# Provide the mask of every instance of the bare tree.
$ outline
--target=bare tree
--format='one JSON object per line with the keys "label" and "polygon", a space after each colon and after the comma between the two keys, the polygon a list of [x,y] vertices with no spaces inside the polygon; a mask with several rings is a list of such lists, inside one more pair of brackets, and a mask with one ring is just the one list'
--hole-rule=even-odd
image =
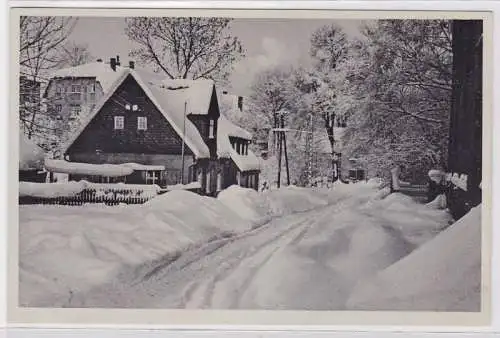
{"label": "bare tree", "polygon": [[61,48],[71,32],[77,20],[71,17],[28,16],[20,17],[19,66],[20,64],[20,117],[21,125],[29,138],[36,136],[40,139],[50,138],[53,134],[54,128],[51,122],[46,115],[47,110],[43,106],[39,97],[43,88],[43,84],[47,82],[47,72],[61,64],[60,63]]}
{"label": "bare tree", "polygon": [[153,65],[156,69],[164,73],[171,78],[195,79],[202,78],[209,78],[219,81],[227,79],[233,63],[243,56],[243,48],[238,38],[231,36],[227,29],[232,19],[224,18],[200,18],[194,17],[178,18],[170,17],[162,18],[137,17],[126,19],[126,33],[130,39],[139,44],[139,48],[134,50],[131,55],[146,63]]}
{"label": "bare tree", "polygon": [[81,65],[90,62],[94,57],[90,52],[87,44],[81,44],[70,42],[65,45],[62,48],[59,67],[72,67]]}

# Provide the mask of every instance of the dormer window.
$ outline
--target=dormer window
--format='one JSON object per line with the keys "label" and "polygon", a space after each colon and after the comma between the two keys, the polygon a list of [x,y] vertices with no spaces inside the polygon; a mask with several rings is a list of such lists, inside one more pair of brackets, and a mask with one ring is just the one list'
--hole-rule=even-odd
{"label": "dormer window", "polygon": [[209,125],[209,138],[212,139],[215,137],[215,120],[211,119],[210,118]]}

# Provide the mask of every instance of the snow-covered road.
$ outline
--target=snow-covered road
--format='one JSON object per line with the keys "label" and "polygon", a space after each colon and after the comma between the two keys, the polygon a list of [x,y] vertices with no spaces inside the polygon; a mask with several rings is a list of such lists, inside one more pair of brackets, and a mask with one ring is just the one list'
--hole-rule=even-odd
{"label": "snow-covered road", "polygon": [[236,187],[228,190],[215,199],[186,192],[171,192],[140,206],[111,207],[92,205],[78,207],[52,206],[23,206],[20,210],[20,301],[23,306],[46,307],[154,308],[306,310],[387,310],[470,311],[479,310],[481,283],[481,212],[479,207],[448,228],[451,216],[436,203],[424,206],[401,194],[389,194],[372,184],[361,183],[352,185],[336,185],[333,189],[319,190],[293,187],[262,193]]}
{"label": "snow-covered road", "polygon": [[339,199],[336,203],[305,212],[277,218],[262,226],[231,238],[220,239],[190,250],[173,260],[170,255],[152,265],[125,270],[111,283],[101,285],[73,298],[68,306],[75,307],[192,308],[247,309],[292,309],[337,310],[344,309],[347,299],[358,280],[390,265],[409,253],[414,247],[397,228],[381,215],[376,216],[364,208],[371,197],[364,194]]}

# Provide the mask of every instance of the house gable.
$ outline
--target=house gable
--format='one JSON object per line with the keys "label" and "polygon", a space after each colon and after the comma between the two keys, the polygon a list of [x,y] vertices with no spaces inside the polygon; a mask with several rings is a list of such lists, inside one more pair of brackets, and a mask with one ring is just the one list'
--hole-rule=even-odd
{"label": "house gable", "polygon": [[[182,154],[183,140],[148,96],[133,76],[129,74],[120,84],[67,149],[66,154],[97,152],[108,153],[168,154],[177,155]],[[123,129],[115,129],[114,118],[121,115],[124,119]],[[138,117],[145,117],[147,121],[147,130],[138,130]],[[186,143],[184,149],[186,155],[193,155],[192,151]],[[131,107],[136,104],[139,110],[135,111],[126,109],[127,103]]]}
{"label": "house gable", "polygon": [[[219,104],[218,103],[215,86],[213,86],[209,105],[207,114],[193,115],[189,115],[189,118],[197,128],[205,143],[208,147],[210,152],[211,157],[217,157],[217,139],[218,121],[220,114]],[[212,132],[213,138],[210,137],[210,120],[214,120],[214,128]]]}

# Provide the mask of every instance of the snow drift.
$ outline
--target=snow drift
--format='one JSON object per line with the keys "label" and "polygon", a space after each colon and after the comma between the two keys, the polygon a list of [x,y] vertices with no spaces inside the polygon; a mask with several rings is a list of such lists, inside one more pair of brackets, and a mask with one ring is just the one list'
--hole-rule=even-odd
{"label": "snow drift", "polygon": [[477,206],[465,216],[433,239],[403,259],[383,270],[374,277],[368,280],[360,282],[353,292],[347,303],[348,308],[355,310],[393,310],[460,311],[480,311],[481,299],[481,207]]}
{"label": "snow drift", "polygon": [[270,220],[272,216],[272,212],[269,200],[254,190],[248,188],[244,188],[234,185],[220,192],[217,198],[219,201],[236,212],[243,218],[248,220],[253,223],[254,226],[262,225]]}
{"label": "snow drift", "polygon": [[185,191],[173,191],[160,196],[141,206],[109,207],[94,204],[77,207],[51,206],[20,206],[20,272],[21,304],[61,306],[69,302],[72,294],[110,280],[124,266],[133,266],[157,259],[167,254],[177,252],[197,243],[206,242],[221,236],[227,236],[250,228],[250,224],[215,199],[201,196]]}

